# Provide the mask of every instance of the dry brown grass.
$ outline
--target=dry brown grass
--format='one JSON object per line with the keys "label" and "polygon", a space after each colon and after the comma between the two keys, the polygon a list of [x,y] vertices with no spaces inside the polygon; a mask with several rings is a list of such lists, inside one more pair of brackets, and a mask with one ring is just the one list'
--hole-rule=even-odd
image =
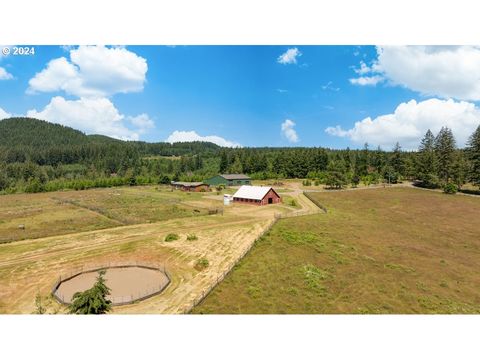
{"label": "dry brown grass", "polygon": [[[198,193],[171,192],[169,187],[127,187],[32,194],[17,194],[0,196],[0,243],[4,242],[73,233],[114,227],[118,226],[153,222],[185,217],[206,215],[210,207],[215,206],[215,202],[202,199],[202,195]],[[20,224],[25,224],[25,230],[17,228]]]}
{"label": "dry brown grass", "polygon": [[[180,192],[158,191],[153,187],[130,188],[93,190],[83,192],[63,192],[5,197],[10,203],[2,202],[1,207],[23,211],[27,209],[31,213],[23,215],[35,235],[41,237],[0,244],[0,313],[33,313],[36,294],[42,296],[49,312],[64,312],[65,308],[48,298],[51,288],[60,274],[65,274],[78,267],[111,262],[130,262],[163,263],[172,276],[172,282],[162,294],[136,304],[115,308],[114,313],[178,313],[191,306],[193,300],[214,283],[272,221],[274,212],[292,211],[280,205],[262,207],[236,204],[225,208],[225,212],[216,215],[174,216],[166,210],[174,203],[193,213],[192,209],[208,210],[209,208],[222,206],[223,201],[204,198],[207,194],[188,194]],[[128,225],[113,222],[104,225],[110,228],[91,230],[88,226],[99,226],[98,217],[112,218],[112,214],[119,218],[131,217],[156,222]],[[79,216],[78,222],[71,231],[61,224],[53,226],[53,219],[57,211],[66,217]],[[207,258],[210,264],[200,272],[194,267],[201,258]],[[168,233],[179,234],[179,239],[172,242],[163,241]],[[19,213],[11,213],[8,221],[15,224],[21,220]],[[71,202],[77,202],[83,206],[54,203],[64,198]],[[88,208],[93,204],[103,209],[104,215]],[[198,237],[195,241],[187,241],[187,236],[193,233]],[[34,214],[43,214],[44,218],[41,222]],[[168,219],[163,218],[165,214],[170,215]],[[111,195],[112,191],[121,195]]]}

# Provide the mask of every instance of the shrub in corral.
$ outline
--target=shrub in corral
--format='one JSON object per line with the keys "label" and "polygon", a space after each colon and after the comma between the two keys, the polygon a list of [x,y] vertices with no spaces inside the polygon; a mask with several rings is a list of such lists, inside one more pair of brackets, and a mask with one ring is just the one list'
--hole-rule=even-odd
{"label": "shrub in corral", "polygon": [[169,242],[174,241],[179,239],[179,238],[178,234],[173,233],[169,233],[165,238],[164,242]]}

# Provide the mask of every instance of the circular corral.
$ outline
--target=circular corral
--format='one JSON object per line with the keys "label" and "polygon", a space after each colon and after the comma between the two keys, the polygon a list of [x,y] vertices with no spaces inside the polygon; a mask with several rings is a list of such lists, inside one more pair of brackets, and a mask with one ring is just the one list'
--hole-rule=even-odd
{"label": "circular corral", "polygon": [[170,283],[170,279],[166,271],[161,269],[148,266],[134,265],[122,265],[124,266],[103,267],[81,272],[57,281],[53,289],[53,294],[58,301],[64,304],[71,304],[73,295],[77,292],[81,292],[91,288],[94,284],[100,270],[105,270],[106,272],[104,276],[106,285],[110,288],[111,292],[107,298],[112,301],[112,305],[123,305],[146,299],[153,296],[161,293]]}

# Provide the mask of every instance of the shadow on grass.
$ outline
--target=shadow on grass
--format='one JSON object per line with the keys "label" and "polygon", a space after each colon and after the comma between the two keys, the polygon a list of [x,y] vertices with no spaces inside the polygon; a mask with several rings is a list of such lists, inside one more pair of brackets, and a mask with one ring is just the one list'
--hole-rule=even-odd
{"label": "shadow on grass", "polygon": [[462,193],[471,195],[475,195],[480,196],[480,190],[468,189],[460,189],[459,192]]}

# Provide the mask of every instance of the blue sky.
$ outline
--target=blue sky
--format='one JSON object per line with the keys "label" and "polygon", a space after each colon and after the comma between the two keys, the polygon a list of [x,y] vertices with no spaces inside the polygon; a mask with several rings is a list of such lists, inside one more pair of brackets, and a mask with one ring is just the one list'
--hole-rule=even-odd
{"label": "blue sky", "polygon": [[476,47],[290,46],[166,46],[86,47],[36,46],[34,56],[1,56],[0,61],[0,118],[15,115],[28,115],[74,127],[88,133],[101,133],[119,138],[152,141],[206,139],[222,144],[248,146],[317,146],[337,148],[362,147],[365,142],[388,149],[398,141],[407,149],[415,148],[428,127],[437,132],[444,125],[452,128],[461,147],[480,121],[480,49]]}

